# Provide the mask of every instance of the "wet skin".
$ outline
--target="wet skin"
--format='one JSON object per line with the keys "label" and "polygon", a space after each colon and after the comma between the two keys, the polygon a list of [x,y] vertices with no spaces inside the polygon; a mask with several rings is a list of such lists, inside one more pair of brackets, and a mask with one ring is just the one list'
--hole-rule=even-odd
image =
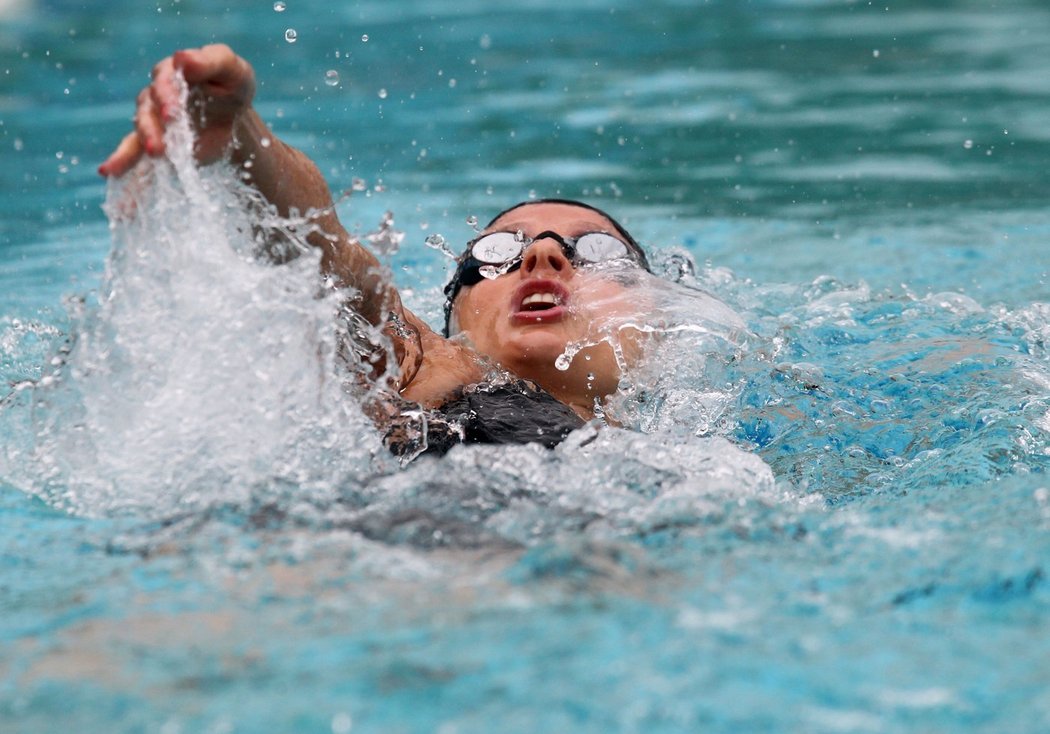
{"label": "wet skin", "polygon": [[[486,359],[540,385],[583,417],[592,418],[596,400],[615,392],[620,374],[612,349],[605,343],[579,352],[565,371],[554,365],[567,346],[594,336],[595,319],[614,311],[638,311],[625,287],[577,271],[555,240],[547,238],[530,244],[520,269],[460,290],[452,315],[463,337],[447,341],[402,305],[394,285],[382,278],[378,262],[339,222],[326,181],[308,156],[277,139],[254,110],[255,75],[251,65],[223,44],[178,51],[154,66],[153,79],[138,97],[133,129],[98,169],[103,176],[122,176],[142,158],[164,156],[164,130],[177,114],[180,101],[175,75],[181,73],[188,84],[197,136],[196,157],[203,164],[228,156],[283,217],[294,211],[316,211],[317,230],[307,240],[322,251],[321,267],[335,282],[361,295],[353,306],[372,324],[386,329],[392,313],[404,328],[389,330],[401,369],[389,385],[407,399],[432,408],[443,403],[457,388],[487,379]],[[568,238],[592,231],[615,233],[615,225],[597,212],[569,204],[547,202],[522,205],[506,213],[486,231],[519,231],[530,237],[549,230]],[[556,303],[522,303],[528,296]]]}
{"label": "wet skin", "polygon": [[[575,356],[568,370],[559,370],[555,363],[569,344],[598,337],[594,328],[594,311],[624,300],[625,288],[577,270],[554,238],[538,239],[527,248],[520,268],[491,280],[487,279],[461,290],[453,309],[453,323],[475,350],[518,375],[533,380],[580,412],[591,413],[594,399],[615,392],[620,375],[612,349],[606,344],[588,347]],[[567,238],[594,231],[616,233],[615,226],[599,213],[563,203],[536,203],[511,210],[484,231],[520,231],[528,238],[548,230]],[[522,305],[530,294],[553,294],[556,304]]]}

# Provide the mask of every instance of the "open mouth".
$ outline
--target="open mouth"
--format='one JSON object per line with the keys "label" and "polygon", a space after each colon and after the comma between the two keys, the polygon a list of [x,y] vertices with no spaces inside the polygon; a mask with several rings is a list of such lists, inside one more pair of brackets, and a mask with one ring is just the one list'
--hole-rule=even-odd
{"label": "open mouth", "polygon": [[561,300],[558,295],[551,293],[544,293],[534,293],[525,297],[522,301],[519,310],[521,312],[531,312],[544,311],[561,305]]}
{"label": "open mouth", "polygon": [[523,324],[534,323],[545,323],[561,319],[567,312],[565,306],[569,299],[569,293],[562,284],[552,280],[537,279],[523,284],[516,295],[514,312],[511,317],[516,321]]}

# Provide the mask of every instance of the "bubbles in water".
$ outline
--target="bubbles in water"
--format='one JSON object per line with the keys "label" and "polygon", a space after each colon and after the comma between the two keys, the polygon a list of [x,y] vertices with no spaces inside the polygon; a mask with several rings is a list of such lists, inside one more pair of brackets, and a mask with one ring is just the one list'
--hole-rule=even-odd
{"label": "bubbles in water", "polygon": [[366,44],[369,40],[368,34],[363,34],[361,37],[361,41]]}
{"label": "bubbles in water", "polygon": [[388,91],[384,88],[382,88],[378,90],[378,97],[381,99],[386,99],[388,95]]}
{"label": "bubbles in water", "polygon": [[273,4],[273,11],[280,13],[285,11],[287,6],[285,2],[279,0]]}
{"label": "bubbles in water", "polygon": [[340,81],[340,77],[338,71],[331,69],[325,72],[325,82],[327,86],[334,87],[339,85]]}
{"label": "bubbles in water", "polygon": [[478,230],[478,218],[473,215],[467,217],[466,224],[472,228],[476,233]]}
{"label": "bubbles in water", "polygon": [[358,177],[352,178],[351,186],[351,190],[357,192],[366,191],[368,187],[367,182],[363,179]]}
{"label": "bubbles in water", "polygon": [[968,150],[972,149],[974,144],[972,139],[968,139],[963,142],[963,147]]}
{"label": "bubbles in water", "polygon": [[288,28],[285,32],[284,37],[285,41],[289,43],[294,43],[297,41],[298,37],[297,31],[293,28]]}

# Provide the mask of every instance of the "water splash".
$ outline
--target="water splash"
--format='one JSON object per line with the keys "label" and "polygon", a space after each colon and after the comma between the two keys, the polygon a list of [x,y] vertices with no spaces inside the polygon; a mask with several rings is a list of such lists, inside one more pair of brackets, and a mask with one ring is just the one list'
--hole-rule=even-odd
{"label": "water splash", "polygon": [[438,251],[446,257],[453,260],[458,260],[458,255],[449,246],[445,237],[438,233],[434,233],[425,237],[425,244],[429,247]]}
{"label": "water splash", "polygon": [[[580,431],[553,453],[535,446],[457,447],[444,459],[452,469],[435,476],[433,460],[425,457],[401,472],[358,405],[363,389],[337,360],[340,294],[319,288],[317,252],[304,243],[315,227],[311,213],[281,219],[225,164],[200,169],[192,158],[192,133],[188,120],[180,118],[168,131],[169,160],[143,162],[131,175],[110,185],[107,202],[114,242],[99,299],[71,314],[70,344],[51,380],[18,393],[28,429],[11,431],[30,445],[6,448],[0,473],[55,505],[86,514],[122,514],[156,519],[180,532],[214,523],[322,524],[386,543],[422,545],[532,544],[567,530],[614,538],[705,522],[747,496],[773,493],[772,473],[762,460],[721,440],[690,438],[667,450],[665,437],[609,429]],[[677,334],[730,344],[742,324],[722,303],[699,292],[676,312],[656,282],[643,282],[646,309],[663,308],[669,315],[658,321],[663,336]],[[611,339],[618,364],[632,366],[634,338],[652,339],[634,311],[617,310],[614,300],[595,297],[603,338]],[[396,249],[401,237],[388,213],[376,232],[361,238],[380,249]],[[127,539],[128,548],[152,548],[174,537],[152,525]],[[595,277],[595,289],[637,282],[638,276],[609,265]],[[635,373],[623,381],[625,396],[638,402]],[[427,243],[447,252],[443,238],[432,234]],[[690,368],[678,376],[686,384],[698,374]],[[682,406],[697,392],[679,395]]]}
{"label": "water splash", "polygon": [[193,133],[185,114],[172,123],[166,134],[167,160],[144,160],[126,177],[109,183],[106,206],[114,242],[98,298],[72,313],[68,352],[50,383],[41,380],[31,394],[32,430],[17,433],[26,445],[6,452],[2,475],[57,505],[85,514],[160,513],[245,500],[257,487],[295,487],[297,495],[332,492],[345,478],[375,472],[386,459],[374,430],[338,376],[335,313],[343,294],[319,291],[318,254],[304,244],[311,229],[305,219],[283,220],[238,183],[237,172],[223,164],[199,168],[192,157]]}
{"label": "water splash", "polygon": [[386,211],[381,220],[378,229],[365,235],[365,239],[377,254],[386,257],[396,254],[405,236],[404,232],[395,228],[393,212]]}
{"label": "water splash", "polygon": [[479,268],[479,273],[486,279],[493,280],[507,273],[520,262],[516,260],[511,260],[499,265],[484,265]]}
{"label": "water splash", "polygon": [[568,343],[554,364],[558,370],[568,371],[581,356],[586,359],[596,347],[609,350],[621,374],[618,388],[605,407],[605,415],[622,425],[647,432],[701,436],[727,433],[728,424],[720,424],[717,419],[730,410],[739,393],[739,385],[730,385],[723,379],[725,366],[747,355],[753,337],[740,314],[685,275],[696,271],[690,259],[675,264],[681,282],[673,283],[638,269],[630,263],[615,261],[586,266],[579,270],[583,283],[570,308],[590,327],[583,337]]}

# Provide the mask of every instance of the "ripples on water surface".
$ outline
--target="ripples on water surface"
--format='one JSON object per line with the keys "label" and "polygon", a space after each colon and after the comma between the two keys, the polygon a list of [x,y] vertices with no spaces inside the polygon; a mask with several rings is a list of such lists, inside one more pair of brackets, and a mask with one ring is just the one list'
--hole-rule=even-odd
{"label": "ripples on water surface", "polygon": [[[480,2],[434,3],[232,3],[222,12],[179,1],[119,8],[58,1],[0,3],[0,151],[0,370],[6,384],[0,416],[0,722],[4,731],[493,731],[1048,731],[1050,567],[1047,237],[1050,12],[1037,3],[666,2],[614,8],[607,2],[537,3],[502,11]],[[369,182],[339,205],[344,221],[364,234],[390,209],[405,238],[390,264],[413,309],[437,321],[446,263],[423,239],[439,232],[456,246],[470,236],[467,216],[485,217],[530,194],[585,197],[621,216],[677,285],[667,325],[700,325],[661,342],[658,362],[613,407],[629,429],[580,432],[552,453],[530,446],[468,448],[399,468],[333,379],[331,304],[315,298],[308,260],[278,269],[258,263],[217,169],[158,168],[152,189],[111,188],[113,255],[94,167],[123,132],[150,65],[174,47],[226,40],[258,66],[261,111],[283,137],[311,152],[338,191]],[[119,220],[119,203],[137,195],[140,226]],[[731,307],[718,317],[706,292]]]}

